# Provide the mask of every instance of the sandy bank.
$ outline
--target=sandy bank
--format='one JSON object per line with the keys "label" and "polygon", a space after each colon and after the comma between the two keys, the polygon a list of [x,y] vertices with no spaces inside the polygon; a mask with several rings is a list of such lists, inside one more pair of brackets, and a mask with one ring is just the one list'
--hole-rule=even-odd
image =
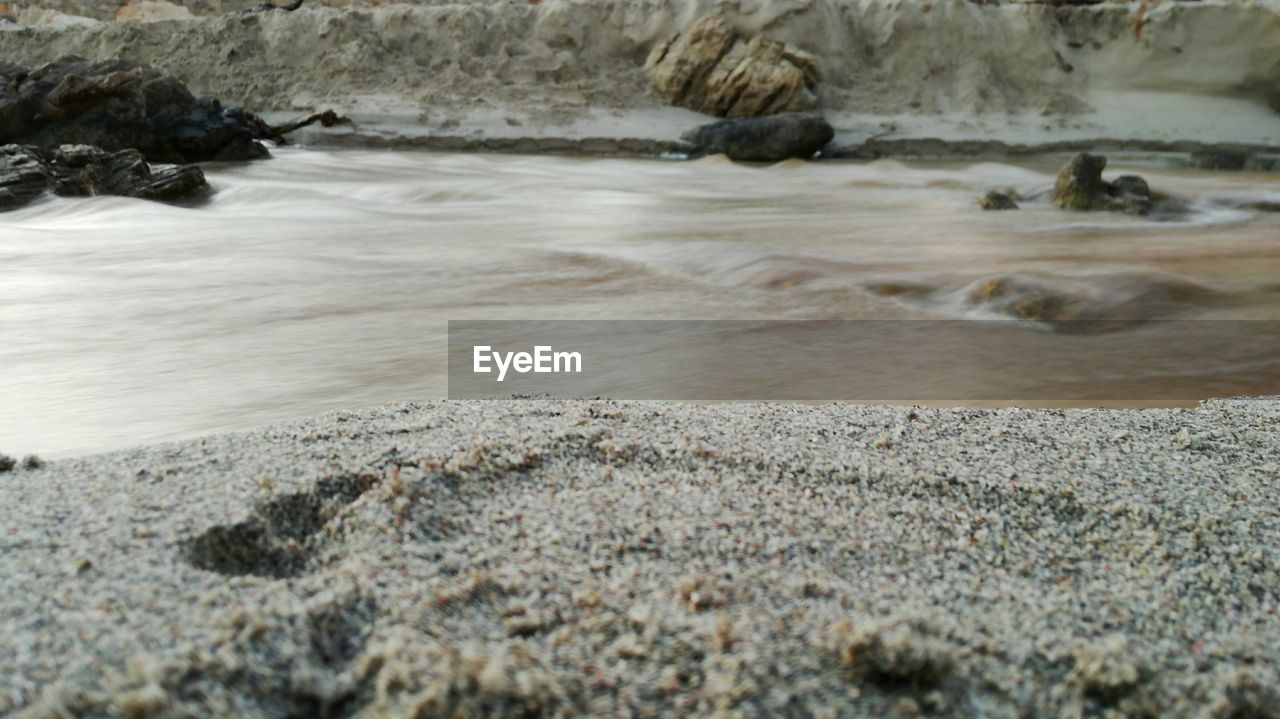
{"label": "sandy bank", "polygon": [[535,401],[411,404],[334,414],[251,432],[57,462],[0,476],[0,714],[60,715],[449,716],[709,715],[719,711],[749,716],[1078,716],[1110,709],[1127,716],[1270,716],[1280,666],[1278,463],[1280,402],[1213,401],[1197,409],[1132,411],[932,410],[887,407],[634,404]]}
{"label": "sandy bank", "polygon": [[[815,55],[825,80],[818,89],[820,105],[840,131],[836,143],[851,149],[873,138],[882,151],[922,150],[921,140],[960,143],[971,151],[987,143],[1032,147],[1047,142],[1087,144],[1096,140],[1164,147],[1206,142],[1280,148],[1280,120],[1267,102],[1280,80],[1280,0],[1166,2],[1142,11],[1139,3],[1115,3],[1066,9],[1024,4],[981,5],[963,0],[924,3],[892,0],[793,0],[731,4],[725,12],[741,34],[767,33]],[[548,0],[540,4],[456,4],[391,6],[379,9],[305,7],[295,12],[238,14],[148,23],[102,23],[0,31],[0,52],[11,62],[39,63],[69,52],[99,58],[127,55],[166,68],[196,89],[264,113],[299,114],[330,106],[354,116],[361,124],[345,141],[486,148],[521,141],[538,150],[538,142],[630,141],[634,149],[669,142],[703,116],[665,108],[650,87],[642,66],[648,50],[716,6],[711,0]]]}

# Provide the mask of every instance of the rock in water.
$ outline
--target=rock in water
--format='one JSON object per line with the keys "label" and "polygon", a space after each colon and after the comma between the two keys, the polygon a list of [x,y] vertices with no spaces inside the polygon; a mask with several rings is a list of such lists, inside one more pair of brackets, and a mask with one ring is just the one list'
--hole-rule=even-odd
{"label": "rock in water", "polygon": [[195,98],[183,83],[155,68],[129,61],[92,62],[68,55],[32,71],[0,62],[0,144],[23,144],[51,150],[65,144],[97,146],[110,152],[134,148],[151,162],[186,163],[214,160],[242,160],[267,157],[267,150],[258,140],[268,137],[266,126],[254,116],[237,108],[223,108],[215,98]]}
{"label": "rock in water", "polygon": [[207,186],[202,170],[194,165],[150,167],[139,151],[132,149],[110,152],[94,147],[79,145],[65,145],[49,153],[30,146],[6,145],[0,148],[0,211],[15,209],[30,202],[46,192],[62,196],[118,195],[153,200],[170,201],[184,199],[203,191]]}
{"label": "rock in water", "polygon": [[47,170],[43,159],[34,148],[11,145],[0,147],[0,211],[12,210],[29,203],[48,189],[49,182]]}
{"label": "rock in water", "polygon": [[1152,195],[1148,185],[1143,178],[1133,175],[1121,176],[1113,184],[1102,179],[1102,172],[1106,165],[1106,158],[1085,153],[1078,153],[1062,167],[1050,196],[1051,201],[1066,209],[1087,211],[1094,210],[1124,211],[1136,214],[1147,214],[1152,208]]}
{"label": "rock in water", "polygon": [[1101,174],[1106,165],[1106,158],[1085,153],[1078,153],[1061,168],[1050,196],[1051,201],[1066,209],[1081,210],[1106,210],[1119,209],[1111,196],[1109,185],[1102,179]]}
{"label": "rock in water", "polygon": [[732,160],[773,162],[793,158],[809,159],[834,138],[834,128],[821,116],[816,114],[786,113],[764,117],[729,119],[700,126],[684,134],[681,139],[693,146],[695,155],[725,154]]}
{"label": "rock in water", "polygon": [[989,191],[979,199],[979,206],[984,210],[1017,210],[1019,207],[1015,200],[1008,194],[996,191]]}
{"label": "rock in water", "polygon": [[674,104],[712,115],[727,117],[746,117],[811,110],[817,105],[813,90],[821,78],[815,60],[811,55],[782,42],[761,36],[743,42],[720,15],[710,15],[699,20],[686,32],[654,48],[646,64],[651,73],[652,87]]}

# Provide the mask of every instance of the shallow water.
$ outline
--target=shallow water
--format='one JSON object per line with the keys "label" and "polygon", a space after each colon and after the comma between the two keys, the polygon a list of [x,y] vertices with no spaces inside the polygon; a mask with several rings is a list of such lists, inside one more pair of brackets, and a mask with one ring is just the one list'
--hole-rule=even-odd
{"label": "shallow water", "polygon": [[[858,319],[985,317],[1002,309],[978,298],[984,280],[1010,278],[1084,300],[1083,311],[1124,318],[1280,318],[1280,215],[1233,208],[1243,199],[1280,201],[1278,176],[1139,169],[1154,187],[1190,199],[1191,211],[1172,221],[1057,211],[1038,201],[1017,212],[980,212],[974,199],[991,187],[1013,187],[1026,194],[1049,188],[1054,164],[836,162],[740,167],[715,158],[690,162],[285,149],[267,162],[207,169],[216,194],[197,208],[176,207],[119,198],[54,199],[0,217],[0,398],[0,451],[61,455],[241,428],[335,408],[444,396],[447,319],[683,318]],[[1148,388],[1160,378],[1124,375],[1108,381]],[[1249,392],[1250,384],[1238,378],[1204,392]],[[1221,357],[1206,351],[1203,371],[1222,374]],[[1254,372],[1276,374],[1277,366],[1251,357]]]}

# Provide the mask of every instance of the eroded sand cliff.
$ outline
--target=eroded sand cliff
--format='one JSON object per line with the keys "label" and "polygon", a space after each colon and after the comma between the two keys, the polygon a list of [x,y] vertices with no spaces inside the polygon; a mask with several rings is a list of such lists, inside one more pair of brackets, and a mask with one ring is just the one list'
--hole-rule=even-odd
{"label": "eroded sand cliff", "polygon": [[795,45],[816,57],[824,81],[816,89],[819,105],[839,129],[838,142],[893,139],[989,140],[1029,144],[1078,140],[1180,141],[1280,145],[1280,118],[1268,104],[1280,78],[1280,2],[1116,3],[1070,8],[1020,4],[986,5],[960,0],[923,3],[891,0],[801,0],[719,3],[706,0],[549,0],[540,4],[395,5],[374,9],[312,7],[158,22],[57,23],[0,33],[0,54],[15,63],[39,63],[69,52],[93,58],[128,56],[163,67],[200,91],[264,113],[296,114],[328,106],[355,116],[366,139],[420,137],[490,138],[543,137],[673,138],[705,116],[668,107],[652,89],[643,65],[649,50],[718,7],[745,37],[762,33]]}

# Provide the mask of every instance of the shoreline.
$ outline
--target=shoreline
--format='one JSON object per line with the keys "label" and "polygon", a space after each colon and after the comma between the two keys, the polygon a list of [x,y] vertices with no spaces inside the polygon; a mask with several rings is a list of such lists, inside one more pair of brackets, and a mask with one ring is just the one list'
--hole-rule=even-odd
{"label": "shoreline", "polygon": [[1190,410],[948,410],[879,406],[697,406],[668,403],[536,400],[410,403],[328,414],[256,430],[63,460],[0,476],[0,569],[23,589],[1,596],[0,710],[22,716],[304,711],[356,716],[425,711],[444,717],[478,709],[502,715],[564,716],[639,711],[765,715],[833,710],[840,714],[1040,715],[1109,710],[1175,716],[1222,715],[1270,706],[1280,668],[1280,626],[1274,602],[1280,522],[1273,491],[1280,399],[1214,400]]}
{"label": "shoreline", "polygon": [[[922,5],[881,0],[798,0],[778,8],[725,9],[725,18],[744,36],[759,34],[793,44],[813,56],[824,78],[816,88],[818,109],[835,126],[834,155],[858,157],[981,157],[1108,147],[1177,152],[1236,149],[1280,156],[1280,115],[1273,106],[1280,81],[1280,1],[1161,3],[1145,11],[1135,2],[1058,8],[1025,4],[981,5],[964,0],[946,0]],[[628,3],[617,0],[549,0],[537,5],[457,3],[360,8],[305,7],[293,12],[243,12],[150,22],[71,22],[51,16],[43,25],[0,31],[0,51],[13,63],[36,65],[70,52],[95,60],[126,57],[163,68],[193,89],[272,119],[294,118],[329,109],[355,120],[358,130],[306,132],[309,141],[370,147],[425,147],[433,149],[635,155],[657,154],[678,147],[680,133],[716,118],[671,106],[651,87],[643,62],[650,49],[718,7],[709,0]]]}

